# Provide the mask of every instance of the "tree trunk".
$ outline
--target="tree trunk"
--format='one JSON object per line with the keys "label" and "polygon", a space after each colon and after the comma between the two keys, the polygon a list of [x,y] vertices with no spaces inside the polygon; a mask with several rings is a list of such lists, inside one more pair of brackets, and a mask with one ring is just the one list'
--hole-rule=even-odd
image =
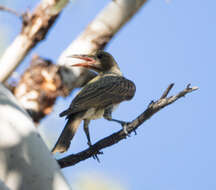
{"label": "tree trunk", "polygon": [[70,188],[59,169],[57,162],[53,158],[51,154],[38,133],[31,119],[21,106],[17,102],[13,96],[4,86],[0,84],[0,179],[4,184],[0,183],[0,187],[5,185],[4,189],[19,190],[65,190],[69,190]]}

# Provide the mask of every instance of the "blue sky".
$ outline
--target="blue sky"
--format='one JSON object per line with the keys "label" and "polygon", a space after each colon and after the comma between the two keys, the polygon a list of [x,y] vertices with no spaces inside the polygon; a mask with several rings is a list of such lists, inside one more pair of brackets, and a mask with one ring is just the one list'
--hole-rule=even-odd
{"label": "blue sky", "polygon": [[[92,159],[89,159],[75,166],[62,170],[71,184],[82,174],[97,175],[103,175],[107,178],[121,184],[126,189],[146,189],[151,190],[162,189],[189,190],[193,189],[200,190],[205,189],[212,190],[216,188],[216,155],[215,151],[216,141],[215,136],[216,132],[215,117],[215,105],[216,37],[215,13],[216,1],[211,0],[203,1],[199,0],[181,1],[172,0],[168,3],[164,0],[150,0],[125,27],[121,29],[108,46],[106,50],[113,54],[125,76],[135,82],[137,89],[135,97],[131,101],[122,103],[117,110],[113,113],[113,117],[124,120],[132,120],[145,109],[151,100],[156,100],[170,83],[174,82],[175,86],[170,94],[174,94],[181,90],[189,83],[199,87],[200,89],[157,113],[137,130],[138,135],[134,135],[118,144],[104,150],[104,155],[100,156],[101,164]],[[56,60],[61,53],[109,1],[85,0],[77,0],[70,3],[49,33],[46,39],[35,48],[18,69],[21,73],[28,64],[32,53],[36,53],[42,56]],[[42,122],[43,131],[48,134],[47,138],[53,143],[64,126],[65,120],[58,117],[59,113],[69,105],[74,93],[69,98],[59,98],[53,113]],[[17,17],[4,13],[0,13],[0,21],[1,29],[5,31],[6,45],[10,43],[20,30],[21,24]],[[98,140],[120,129],[120,125],[100,119],[91,123],[90,130],[93,142]],[[75,153],[87,147],[85,137],[81,126],[71,145],[70,153]],[[22,0],[15,4],[11,1],[7,1],[8,5],[15,8],[19,11],[24,11],[28,6],[31,10],[37,1],[26,1]],[[1,0],[2,4],[7,2]]]}

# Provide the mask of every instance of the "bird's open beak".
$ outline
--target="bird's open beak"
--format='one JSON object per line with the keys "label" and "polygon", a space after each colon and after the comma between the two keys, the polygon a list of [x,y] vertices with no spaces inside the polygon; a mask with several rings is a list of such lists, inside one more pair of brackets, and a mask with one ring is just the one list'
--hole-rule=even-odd
{"label": "bird's open beak", "polygon": [[82,67],[89,68],[87,69],[99,70],[99,69],[95,63],[96,63],[96,59],[94,55],[71,55],[73,56],[68,56],[70,57],[80,59],[85,61],[85,62],[74,64],[70,66],[73,66],[78,67],[76,66]]}

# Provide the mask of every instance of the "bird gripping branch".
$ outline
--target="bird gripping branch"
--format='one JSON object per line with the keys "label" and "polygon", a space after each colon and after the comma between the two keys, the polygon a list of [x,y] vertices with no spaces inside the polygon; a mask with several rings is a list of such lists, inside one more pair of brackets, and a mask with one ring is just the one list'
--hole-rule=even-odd
{"label": "bird gripping branch", "polygon": [[93,55],[74,55],[71,57],[83,60],[84,62],[72,65],[87,68],[95,71],[99,74],[86,84],[73,100],[68,109],[60,113],[60,117],[66,116],[68,120],[63,130],[52,151],[54,153],[59,152],[61,153],[66,152],[70,145],[70,143],[76,132],[82,120],[84,120],[84,131],[87,137],[88,145],[91,146],[91,143],[88,126],[90,122],[90,120],[94,120],[103,117],[110,121],[114,121],[120,123],[123,127],[126,134],[127,132],[125,126],[126,122],[118,120],[112,118],[112,111],[117,105],[123,101],[132,99],[135,93],[136,89],[135,84],[131,81],[122,76],[122,74],[116,62],[113,57],[108,53],[103,51],[99,51]]}

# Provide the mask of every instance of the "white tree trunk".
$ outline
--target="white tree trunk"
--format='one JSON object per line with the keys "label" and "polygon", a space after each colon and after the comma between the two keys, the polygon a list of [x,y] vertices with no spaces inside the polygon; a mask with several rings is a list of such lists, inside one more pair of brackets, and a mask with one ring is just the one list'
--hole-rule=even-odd
{"label": "white tree trunk", "polygon": [[69,190],[70,188],[59,169],[59,167],[54,159],[43,141],[37,131],[31,119],[25,111],[21,107],[16,101],[12,94],[2,85],[0,83],[0,181],[0,185],[1,189],[22,190]]}
{"label": "white tree trunk", "polygon": [[27,24],[22,26],[22,30],[12,43],[6,50],[0,60],[0,82],[3,82],[7,80],[7,79],[22,61],[29,52],[38,42],[44,38],[47,32],[46,29],[48,30],[49,28],[48,24],[51,20],[55,20],[55,18],[64,7],[67,4],[68,0],[42,0],[35,10],[32,14],[28,13],[29,20],[27,20]]}

